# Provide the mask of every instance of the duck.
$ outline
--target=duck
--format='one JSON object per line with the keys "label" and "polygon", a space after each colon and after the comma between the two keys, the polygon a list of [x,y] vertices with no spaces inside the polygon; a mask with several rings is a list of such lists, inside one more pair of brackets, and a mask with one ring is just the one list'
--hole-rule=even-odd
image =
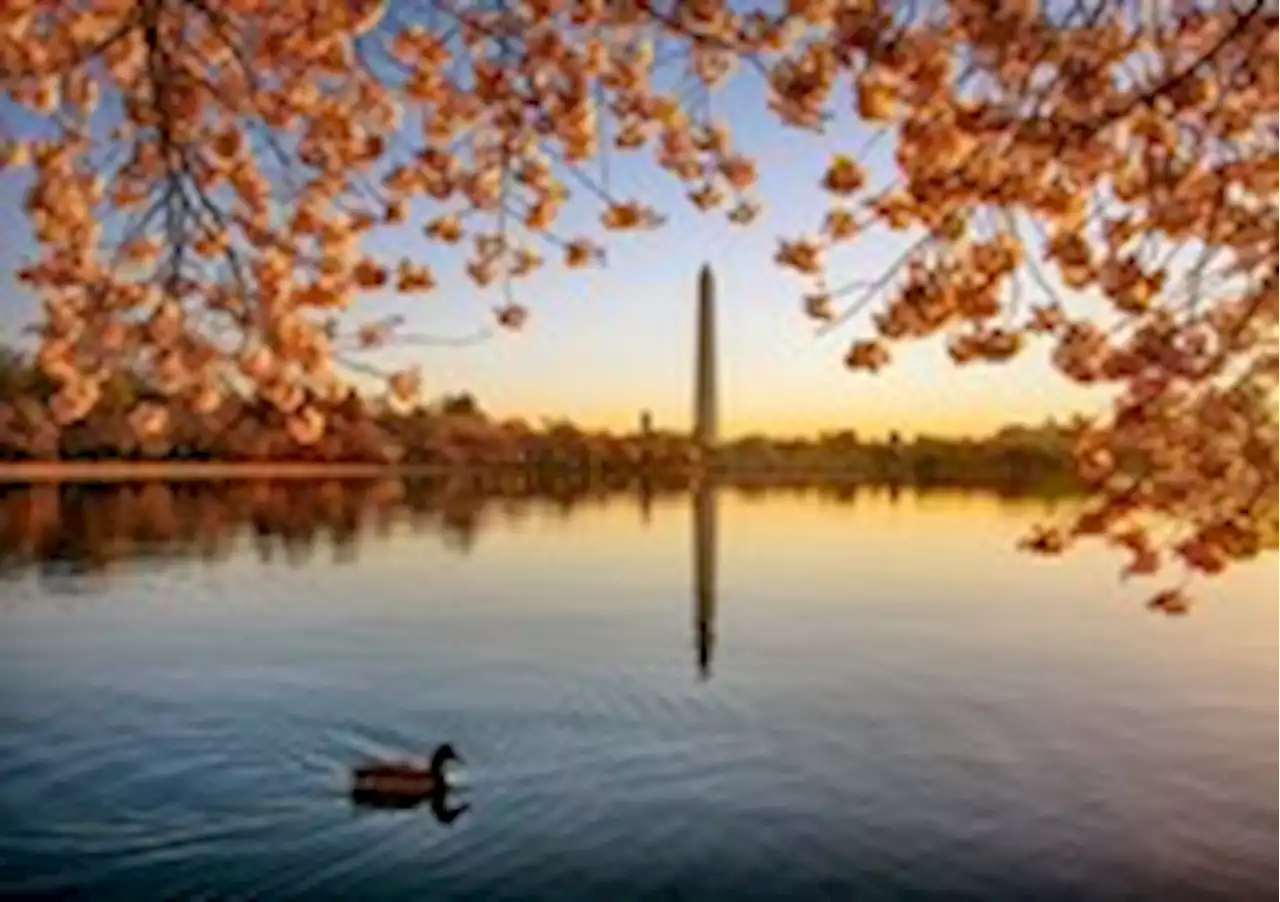
{"label": "duck", "polygon": [[462,763],[462,759],[450,743],[444,743],[437,747],[425,765],[408,762],[374,762],[353,767],[351,792],[354,802],[379,807],[411,807],[427,800],[440,804],[449,788],[446,769],[450,763]]}

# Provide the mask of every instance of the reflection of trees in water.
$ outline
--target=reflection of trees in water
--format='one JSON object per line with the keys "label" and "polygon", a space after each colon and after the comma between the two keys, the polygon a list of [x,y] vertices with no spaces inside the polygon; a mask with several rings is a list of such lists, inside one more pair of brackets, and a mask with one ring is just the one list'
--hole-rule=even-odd
{"label": "reflection of trees in water", "polygon": [[542,483],[517,473],[486,474],[477,472],[425,479],[368,481],[244,481],[223,483],[47,484],[0,488],[0,572],[35,566],[45,573],[105,571],[118,561],[191,557],[213,562],[225,559],[245,540],[262,561],[283,560],[294,567],[310,561],[319,549],[331,548],[335,561],[356,561],[362,536],[387,537],[399,522],[414,532],[439,535],[446,547],[464,555],[472,550],[484,530],[496,519],[513,523],[526,517],[533,502],[550,502],[566,516],[582,505],[602,498],[599,486],[570,480]]}
{"label": "reflection of trees in water", "polygon": [[[0,572],[38,565],[42,573],[97,572],[125,559],[197,558],[211,563],[225,560],[246,540],[264,562],[281,559],[295,567],[312,559],[319,549],[331,548],[334,561],[356,561],[362,536],[385,537],[400,523],[415,533],[437,535],[449,549],[466,555],[495,522],[518,523],[537,505],[567,518],[583,507],[604,504],[624,491],[636,497],[640,516],[647,523],[656,497],[688,491],[684,481],[662,479],[593,481],[572,476],[549,480],[517,472],[466,472],[403,481],[242,481],[221,483],[47,484],[0,488]],[[864,493],[896,504],[904,489],[867,487],[855,483],[774,485],[758,483],[724,487],[747,501],[784,493],[843,506],[855,506]],[[1025,496],[1002,492],[1005,501],[1025,503]]]}

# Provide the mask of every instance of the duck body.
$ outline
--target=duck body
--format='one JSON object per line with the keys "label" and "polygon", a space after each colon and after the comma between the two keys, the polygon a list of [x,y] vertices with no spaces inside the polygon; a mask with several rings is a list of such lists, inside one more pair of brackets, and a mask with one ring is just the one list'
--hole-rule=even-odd
{"label": "duck body", "polygon": [[406,762],[374,762],[357,766],[352,771],[351,794],[354,802],[377,807],[411,807],[424,801],[442,799],[449,788],[445,772],[447,763],[461,760],[449,744],[439,746],[425,765]]}
{"label": "duck body", "polygon": [[377,763],[357,767],[353,770],[352,791],[353,795],[372,799],[376,797],[391,797],[411,799],[420,801],[430,797],[439,788],[443,788],[444,784],[430,768],[401,763]]}

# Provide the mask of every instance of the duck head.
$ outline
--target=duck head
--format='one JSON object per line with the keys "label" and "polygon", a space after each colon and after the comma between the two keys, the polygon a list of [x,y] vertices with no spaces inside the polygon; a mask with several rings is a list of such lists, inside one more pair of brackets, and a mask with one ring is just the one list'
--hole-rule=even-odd
{"label": "duck head", "polygon": [[448,743],[444,743],[436,748],[430,759],[430,770],[442,781],[444,770],[449,763],[463,763],[463,759],[458,755],[452,745]]}

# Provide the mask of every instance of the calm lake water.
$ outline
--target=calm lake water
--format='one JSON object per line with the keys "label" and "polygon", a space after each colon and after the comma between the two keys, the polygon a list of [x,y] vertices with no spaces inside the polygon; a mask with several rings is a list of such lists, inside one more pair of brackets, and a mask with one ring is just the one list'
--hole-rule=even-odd
{"label": "calm lake water", "polygon": [[[479,500],[457,493],[329,486],[6,490],[0,496],[0,895],[134,900],[175,899],[1271,899],[1277,894],[1277,568],[1274,556],[1203,588],[1190,616],[1170,619],[1143,609],[1144,586],[1117,582],[1118,558],[1089,550],[1052,562],[1017,554],[1011,545],[1047,504],[975,495],[764,493]],[[393,812],[355,809],[346,796],[346,769],[368,756],[417,753],[447,739],[468,759],[454,804],[471,806],[445,825],[427,808]]]}

